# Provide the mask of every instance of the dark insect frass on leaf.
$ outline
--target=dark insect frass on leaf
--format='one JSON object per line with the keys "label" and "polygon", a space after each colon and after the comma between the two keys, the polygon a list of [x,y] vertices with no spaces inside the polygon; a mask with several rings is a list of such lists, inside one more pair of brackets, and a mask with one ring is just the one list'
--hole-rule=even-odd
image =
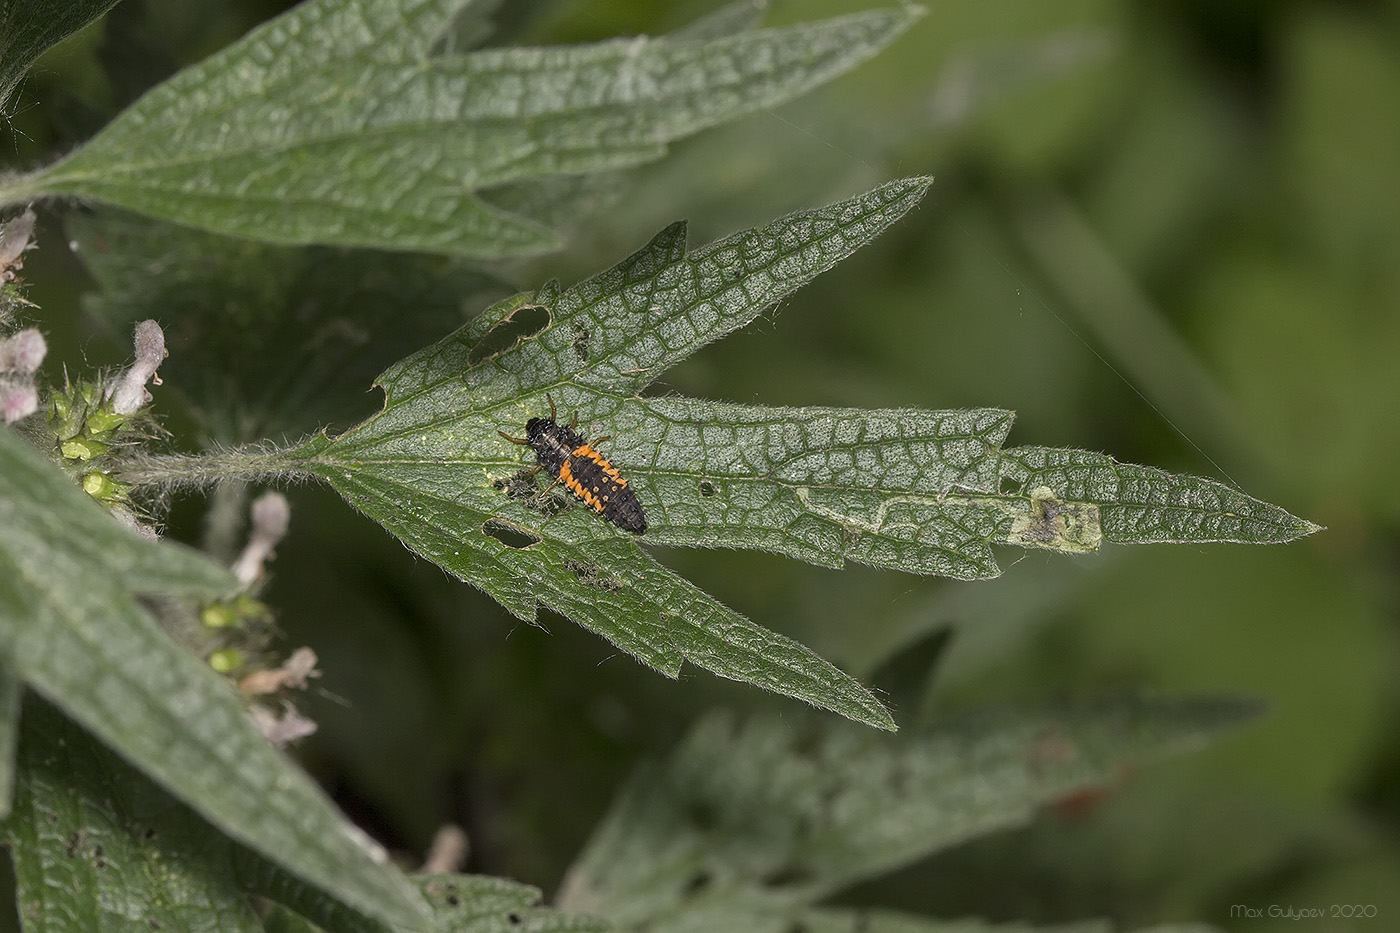
{"label": "dark insect frass on leaf", "polygon": [[639,501],[625,479],[595,445],[611,438],[603,436],[590,443],[573,430],[577,425],[577,411],[567,427],[556,422],[557,409],[548,395],[552,412],[549,418],[531,418],[526,425],[526,439],[516,438],[501,432],[501,436],[515,443],[530,446],[535,450],[539,464],[535,471],[548,470],[556,483],[562,483],[594,510],[622,529],[637,534],[643,534],[647,527],[646,517]]}

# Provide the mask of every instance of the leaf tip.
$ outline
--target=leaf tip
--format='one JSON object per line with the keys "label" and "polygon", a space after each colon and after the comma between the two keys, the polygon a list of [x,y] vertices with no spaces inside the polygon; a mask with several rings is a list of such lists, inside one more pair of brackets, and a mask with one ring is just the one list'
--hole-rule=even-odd
{"label": "leaf tip", "polygon": [[1295,530],[1295,537],[1299,538],[1305,537],[1328,529],[1326,527],[1304,519],[1295,517],[1296,521]]}
{"label": "leaf tip", "polygon": [[872,696],[866,696],[857,709],[841,709],[837,711],[854,721],[888,733],[895,733],[899,731],[899,726],[888,709]]}
{"label": "leaf tip", "polygon": [[900,215],[910,210],[922,200],[935,180],[933,175],[915,175],[892,180],[876,189],[889,205],[902,204],[899,210]]}
{"label": "leaf tip", "polygon": [[920,18],[927,14],[927,8],[913,0],[900,0],[901,9],[908,15],[915,18]]}

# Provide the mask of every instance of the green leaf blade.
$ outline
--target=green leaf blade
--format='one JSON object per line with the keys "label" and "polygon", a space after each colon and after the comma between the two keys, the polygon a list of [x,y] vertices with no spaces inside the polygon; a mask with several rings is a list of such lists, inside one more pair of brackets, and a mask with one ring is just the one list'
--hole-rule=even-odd
{"label": "green leaf blade", "polygon": [[[553,288],[505,300],[452,335],[393,366],[378,379],[386,394],[384,411],[339,437],[313,439],[297,453],[302,462],[418,553],[499,599],[514,615],[533,622],[539,604],[560,612],[668,676],[676,677],[684,660],[722,676],[765,687],[886,730],[895,726],[884,706],[852,678],[789,639],[767,632],[654,563],[598,516],[578,508],[563,511],[521,481],[521,451],[499,435],[542,413],[552,386],[565,406],[580,402],[618,434],[610,453],[651,508],[659,543],[695,543],[668,519],[672,507],[695,529],[714,519],[723,535],[747,525],[730,543],[770,549],[838,567],[845,552],[876,563],[879,549],[801,503],[809,481],[831,484],[831,470],[817,459],[819,450],[840,443],[888,460],[886,471],[918,466],[927,498],[955,484],[995,482],[992,457],[1011,423],[1006,412],[944,413],[916,424],[918,413],[890,413],[882,430],[869,415],[831,409],[772,413],[735,407],[717,412],[679,409],[699,402],[627,398],[670,364],[749,321],[762,310],[861,246],[918,203],[930,179],[902,179],[832,206],[795,214],[686,254],[683,225],[674,225],[616,267],[562,293]],[[970,566],[953,568],[949,545],[902,541],[903,559],[914,553],[967,576],[987,576],[994,566],[984,540]],[[543,307],[550,315],[544,328],[483,356],[477,349],[524,309]],[[639,345],[652,365],[629,374],[617,362]],[[736,450],[739,431],[756,461],[743,465],[719,462]],[[732,472],[724,497],[702,469],[704,456],[714,459],[714,477]],[[758,522],[759,499],[782,497],[777,518]],[[949,456],[918,465],[925,443],[942,445]],[[838,485],[851,486],[860,467],[853,456]],[[668,289],[665,324],[656,327],[659,296]],[[705,430],[725,436],[683,438],[667,433]],[[745,516],[738,512],[745,496],[754,500]],[[589,381],[609,386],[608,391],[589,390]],[[690,506],[710,508],[697,519]]]}
{"label": "green leaf blade", "polygon": [[503,49],[429,57],[427,36],[438,32],[451,4],[436,2],[406,7],[392,0],[311,0],[147,94],[75,154],[14,185],[9,197],[61,194],[87,197],[211,231],[282,243],[320,243],[504,256],[538,252],[558,245],[550,230],[480,201],[474,192],[530,178],[599,172],[659,157],[674,139],[790,98],[849,69],[888,44],[918,16],[909,7],[869,12],[809,24],[706,38],[641,37],[567,48]]}
{"label": "green leaf blade", "polygon": [[399,873],[380,859],[378,849],[337,813],[322,791],[257,731],[228,683],[166,635],[133,598],[133,589],[146,593],[232,591],[233,577],[188,550],[142,538],[122,527],[11,431],[0,431],[0,590],[0,654],[25,683],[224,832],[327,893],[368,914],[410,929],[422,928],[422,905]]}

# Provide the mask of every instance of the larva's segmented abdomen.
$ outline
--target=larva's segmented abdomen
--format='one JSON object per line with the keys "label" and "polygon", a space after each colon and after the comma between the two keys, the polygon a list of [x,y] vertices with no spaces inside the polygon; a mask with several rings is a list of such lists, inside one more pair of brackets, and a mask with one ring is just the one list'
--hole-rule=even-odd
{"label": "larva's segmented abdomen", "polygon": [[570,428],[559,424],[551,418],[535,418],[526,423],[528,443],[535,451],[540,464],[584,502],[623,530],[641,535],[647,528],[645,514],[634,492],[610,461]]}
{"label": "larva's segmented abdomen", "polygon": [[640,534],[646,530],[646,519],[636,495],[616,469],[602,454],[585,444],[573,451],[559,478],[584,502],[624,530]]}

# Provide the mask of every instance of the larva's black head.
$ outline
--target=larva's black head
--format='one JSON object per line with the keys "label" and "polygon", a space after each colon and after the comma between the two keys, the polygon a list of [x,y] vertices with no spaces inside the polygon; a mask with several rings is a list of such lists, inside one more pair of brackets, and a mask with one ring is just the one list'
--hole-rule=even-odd
{"label": "larva's black head", "polygon": [[555,422],[551,419],[536,417],[528,420],[526,424],[526,436],[531,442],[550,431]]}

